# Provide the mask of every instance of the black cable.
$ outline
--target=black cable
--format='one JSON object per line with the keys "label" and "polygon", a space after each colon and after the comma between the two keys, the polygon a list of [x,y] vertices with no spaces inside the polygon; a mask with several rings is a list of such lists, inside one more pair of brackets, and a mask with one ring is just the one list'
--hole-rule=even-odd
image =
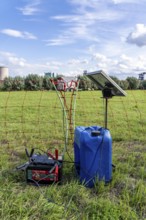
{"label": "black cable", "polygon": [[46,198],[46,194],[45,196],[44,192],[42,192],[40,184],[39,185],[38,181],[36,181],[33,179],[28,178],[29,181],[30,179],[31,183],[33,181],[35,185],[39,188],[40,192],[40,193],[48,202],[53,203],[57,205],[53,199],[51,198],[52,199]]}
{"label": "black cable", "polygon": [[[59,206],[59,207],[63,206],[64,208],[64,210],[65,214],[72,200],[72,198],[76,195],[74,194],[72,195],[67,205],[66,206],[63,202],[61,203],[57,203],[51,198],[46,197],[45,193],[43,192],[42,191],[39,183],[36,181],[32,179],[29,179],[29,180],[34,182],[36,186],[37,185],[38,186],[40,193],[47,201],[48,202],[54,204],[52,208],[53,209],[55,205]],[[72,209],[72,211],[77,211],[74,209]]]}
{"label": "black cable", "polygon": [[[91,165],[88,171],[86,170],[82,167],[80,167],[81,170],[89,177],[90,177],[90,173],[89,173],[91,168],[92,168],[93,165],[96,159],[96,158],[98,151],[102,145],[103,144],[104,136],[103,137],[100,144],[97,149],[93,160]],[[67,161],[63,160],[62,163],[64,162],[67,163],[71,163],[75,165],[77,163],[78,165],[78,162],[73,161],[73,160],[69,154],[69,153],[67,150],[66,152],[68,155],[71,161]],[[37,150],[35,149],[40,150],[44,153],[47,154],[47,152],[39,148],[35,148],[33,149]],[[54,161],[58,162],[59,161],[54,159]],[[86,130],[85,128],[82,132]],[[92,180],[94,177],[91,178],[91,179]],[[76,174],[78,175],[77,172]],[[96,172],[97,174],[97,171]]]}
{"label": "black cable", "polygon": [[[91,165],[89,169],[87,170],[89,171],[86,170],[82,167],[80,167],[80,171],[81,169],[89,178],[90,176],[90,171],[92,167],[95,162],[97,154],[100,148],[101,148],[104,141],[104,136],[103,136],[100,144],[97,149]],[[73,160],[69,154],[69,153],[67,150],[66,152],[68,155],[71,161],[67,161],[63,160],[62,163],[64,162],[67,163],[71,163],[75,165],[77,163],[78,165],[78,162],[73,161]],[[43,150],[38,148],[33,148],[36,149],[40,150],[46,154],[48,153]],[[87,183],[90,181],[94,178],[95,178],[95,174],[92,178],[91,176],[91,179],[88,180]],[[100,168],[101,167],[98,167],[96,172],[94,173],[97,173]],[[82,132],[86,130],[85,128]],[[57,162],[58,162],[58,160],[54,160]],[[100,157],[100,161],[101,163],[101,159]],[[77,171],[76,174],[78,175]],[[39,181],[41,181],[40,179]]]}

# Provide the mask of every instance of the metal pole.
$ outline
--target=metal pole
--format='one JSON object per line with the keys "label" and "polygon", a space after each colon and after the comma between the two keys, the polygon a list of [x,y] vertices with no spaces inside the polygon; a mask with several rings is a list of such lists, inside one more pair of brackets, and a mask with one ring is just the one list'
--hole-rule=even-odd
{"label": "metal pole", "polygon": [[105,129],[107,129],[108,115],[108,98],[105,98],[105,102],[106,100],[105,105]]}

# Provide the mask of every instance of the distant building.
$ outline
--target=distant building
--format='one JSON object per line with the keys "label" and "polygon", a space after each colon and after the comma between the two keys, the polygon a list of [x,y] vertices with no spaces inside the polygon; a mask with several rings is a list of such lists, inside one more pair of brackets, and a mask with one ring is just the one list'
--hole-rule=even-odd
{"label": "distant building", "polygon": [[45,76],[46,76],[50,78],[54,78],[55,74],[50,72],[46,72],[45,74],[44,72]]}
{"label": "distant building", "polygon": [[83,75],[86,75],[87,74],[87,70],[84,70],[83,73]]}
{"label": "distant building", "polygon": [[144,80],[144,76],[146,73],[146,72],[142,72],[144,73],[140,73],[139,76],[139,80],[143,81]]}
{"label": "distant building", "polygon": [[7,67],[1,66],[0,67],[0,82],[3,82],[5,78],[9,77],[9,72]]}

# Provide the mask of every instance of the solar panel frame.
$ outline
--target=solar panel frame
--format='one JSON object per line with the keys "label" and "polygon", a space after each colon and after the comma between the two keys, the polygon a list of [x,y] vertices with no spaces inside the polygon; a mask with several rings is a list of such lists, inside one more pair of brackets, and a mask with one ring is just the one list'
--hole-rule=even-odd
{"label": "solar panel frame", "polygon": [[113,96],[126,96],[127,94],[117,83],[102,70],[98,70],[100,71],[88,72],[87,72],[83,75],[85,75],[96,84],[97,84],[98,88],[102,90],[106,88],[104,87],[109,87],[112,91]]}

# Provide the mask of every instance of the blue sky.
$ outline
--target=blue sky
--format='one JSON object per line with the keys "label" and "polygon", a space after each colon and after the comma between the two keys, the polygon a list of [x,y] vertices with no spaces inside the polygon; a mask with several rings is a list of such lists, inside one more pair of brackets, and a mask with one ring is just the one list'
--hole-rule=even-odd
{"label": "blue sky", "polygon": [[0,65],[8,67],[11,76],[19,75],[24,76],[30,73],[36,73],[41,75],[45,72],[53,72],[66,75],[77,75],[82,74],[84,70],[91,71],[102,69],[110,75],[114,75],[122,79],[128,76],[134,76],[138,77],[138,73],[146,71],[146,0],[136,1],[138,0],[2,0],[0,8]]}

